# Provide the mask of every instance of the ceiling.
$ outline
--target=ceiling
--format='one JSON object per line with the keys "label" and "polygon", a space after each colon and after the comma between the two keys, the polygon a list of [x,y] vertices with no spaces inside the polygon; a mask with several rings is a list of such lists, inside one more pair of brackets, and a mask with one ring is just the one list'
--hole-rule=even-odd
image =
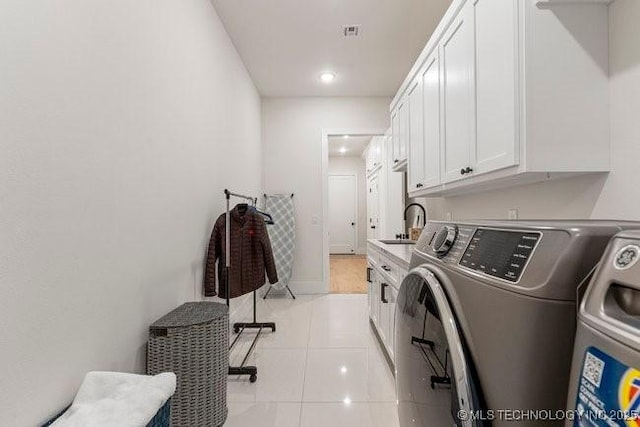
{"label": "ceiling", "polygon": [[[371,135],[367,136],[349,136],[347,139],[343,136],[328,137],[329,157],[360,157],[370,141],[371,141],[372,137]],[[343,153],[339,152],[341,148],[345,148],[347,151]]]}
{"label": "ceiling", "polygon": [[[390,96],[394,95],[452,0],[260,0],[211,0],[260,93],[263,97],[292,96]],[[343,30],[344,25],[360,25],[360,34],[355,37],[344,37]],[[328,70],[335,72],[337,78],[330,84],[320,83],[319,74]]]}

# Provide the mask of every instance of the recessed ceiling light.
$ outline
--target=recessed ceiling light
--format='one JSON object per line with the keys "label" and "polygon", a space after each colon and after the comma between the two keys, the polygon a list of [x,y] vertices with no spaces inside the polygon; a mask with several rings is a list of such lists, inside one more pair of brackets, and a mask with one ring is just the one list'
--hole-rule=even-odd
{"label": "recessed ceiling light", "polygon": [[327,84],[333,82],[336,76],[335,73],[331,72],[324,72],[320,75],[320,79],[322,82]]}
{"label": "recessed ceiling light", "polygon": [[344,154],[345,153],[347,152],[347,148],[345,147],[341,147],[339,150],[339,152]]}
{"label": "recessed ceiling light", "polygon": [[348,135],[344,135],[343,138],[347,139],[351,136]]}

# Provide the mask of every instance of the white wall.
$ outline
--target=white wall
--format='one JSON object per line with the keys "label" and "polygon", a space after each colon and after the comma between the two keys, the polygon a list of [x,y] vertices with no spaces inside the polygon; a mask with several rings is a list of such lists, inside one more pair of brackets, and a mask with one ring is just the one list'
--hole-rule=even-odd
{"label": "white wall", "polygon": [[142,371],[148,325],[172,308],[200,296],[204,253],[214,218],[223,210],[223,188],[261,194],[261,106],[259,96],[241,61],[208,0],[64,0],[53,2],[6,0],[0,3],[0,214],[0,420],[2,426],[37,425],[70,402],[85,372],[92,370]]}
{"label": "white wall", "polygon": [[323,290],[322,178],[322,130],[368,130],[382,133],[389,127],[389,98],[327,98],[263,98],[263,165],[265,190],[269,193],[295,193],[297,230],[297,241],[291,288],[296,292],[319,292]]}
{"label": "white wall", "polygon": [[337,175],[344,174],[355,175],[357,178],[357,195],[358,199],[357,226],[357,231],[356,254],[366,254],[367,228],[367,191],[365,163],[363,158],[351,156],[347,157],[339,156],[329,156],[328,171],[329,175]]}
{"label": "white wall", "polygon": [[611,162],[612,170],[608,175],[584,176],[470,195],[440,199],[427,199],[430,219],[444,219],[447,212],[451,212],[454,219],[489,218],[506,218],[509,207],[518,209],[520,218],[579,218],[640,220],[640,189],[637,172],[640,155],[640,121],[637,116],[640,108],[640,28],[637,24],[640,20],[640,2],[636,0],[615,0],[609,7],[609,49],[611,140]]}

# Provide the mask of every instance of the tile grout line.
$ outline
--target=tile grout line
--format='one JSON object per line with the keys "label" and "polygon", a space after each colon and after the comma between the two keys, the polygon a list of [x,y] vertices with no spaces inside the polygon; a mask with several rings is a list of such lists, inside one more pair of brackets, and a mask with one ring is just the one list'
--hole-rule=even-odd
{"label": "tile grout line", "polygon": [[307,346],[305,352],[305,364],[303,372],[302,391],[300,407],[298,419],[298,427],[302,427],[302,418],[304,401],[304,397],[306,381],[306,373],[308,364],[309,354],[309,346],[311,335],[311,327],[313,319],[314,307],[313,301],[311,304],[311,308],[309,317],[309,321],[307,333]]}

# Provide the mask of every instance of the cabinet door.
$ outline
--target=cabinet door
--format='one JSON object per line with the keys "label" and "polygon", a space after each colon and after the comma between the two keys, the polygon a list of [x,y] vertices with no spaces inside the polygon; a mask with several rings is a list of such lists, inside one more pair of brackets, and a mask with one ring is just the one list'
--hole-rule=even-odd
{"label": "cabinet door", "polygon": [[468,2],[462,9],[443,37],[441,47],[444,125],[443,161],[444,167],[444,181],[449,182],[470,176],[470,173],[461,173],[473,165],[474,161],[471,157],[472,149],[475,145],[475,104],[474,73],[475,59],[473,13],[472,2]]}
{"label": "cabinet door", "polygon": [[388,347],[390,333],[389,329],[390,321],[390,311],[388,299],[389,291],[392,287],[388,283],[386,279],[382,276],[380,276],[379,287],[380,291],[380,301],[379,324],[379,333],[385,346]]}
{"label": "cabinet door", "polygon": [[414,191],[423,187],[424,169],[424,155],[423,122],[424,118],[423,111],[423,107],[422,78],[417,78],[410,87],[408,92],[409,118],[409,145],[408,168],[408,192]]}
{"label": "cabinet door", "polygon": [[388,320],[388,324],[387,328],[389,332],[387,338],[387,346],[389,355],[392,361],[395,363],[395,311],[396,309],[398,292],[392,285],[386,289],[388,303],[386,304],[389,315]]}
{"label": "cabinet door", "polygon": [[386,160],[381,171],[385,176],[384,189],[385,196],[382,202],[382,210],[385,214],[381,218],[381,230],[385,233],[380,235],[387,238],[404,232],[403,210],[397,208],[404,205],[404,195],[405,191],[404,184],[404,174],[392,171],[393,164],[391,160],[392,156],[392,149],[391,138],[387,138],[385,141]]}
{"label": "cabinet door", "polygon": [[407,100],[403,99],[398,105],[399,136],[398,141],[398,145],[396,151],[396,158],[401,162],[407,158],[406,148],[407,146],[409,135],[409,116]]}
{"label": "cabinet door", "polygon": [[517,164],[518,147],[517,118],[517,21],[517,0],[473,0],[475,21],[476,65],[476,113],[477,117],[476,130],[476,173],[487,172]]}
{"label": "cabinet door", "polygon": [[368,178],[367,204],[368,228],[367,235],[369,239],[373,239],[378,238],[379,215],[380,207],[379,180],[378,174],[376,173]]}
{"label": "cabinet door", "polygon": [[378,322],[380,306],[380,294],[378,277],[376,269],[369,263],[369,281],[368,285],[369,291],[369,316],[376,326],[379,322]]}
{"label": "cabinet door", "polygon": [[437,48],[427,59],[421,76],[423,92],[423,113],[424,135],[423,139],[424,143],[423,148],[423,171],[422,184],[427,188],[441,184],[440,172],[441,124],[440,104],[441,106],[440,87],[440,69],[439,52]]}
{"label": "cabinet door", "polygon": [[383,144],[384,137],[380,136],[376,136],[372,138],[372,141],[374,148],[373,167],[376,168],[380,166],[382,164]]}
{"label": "cabinet door", "polygon": [[398,113],[398,109],[397,105],[393,111],[392,110],[391,117],[392,141],[392,158],[393,166],[399,162],[399,151],[400,127],[400,119]]}

